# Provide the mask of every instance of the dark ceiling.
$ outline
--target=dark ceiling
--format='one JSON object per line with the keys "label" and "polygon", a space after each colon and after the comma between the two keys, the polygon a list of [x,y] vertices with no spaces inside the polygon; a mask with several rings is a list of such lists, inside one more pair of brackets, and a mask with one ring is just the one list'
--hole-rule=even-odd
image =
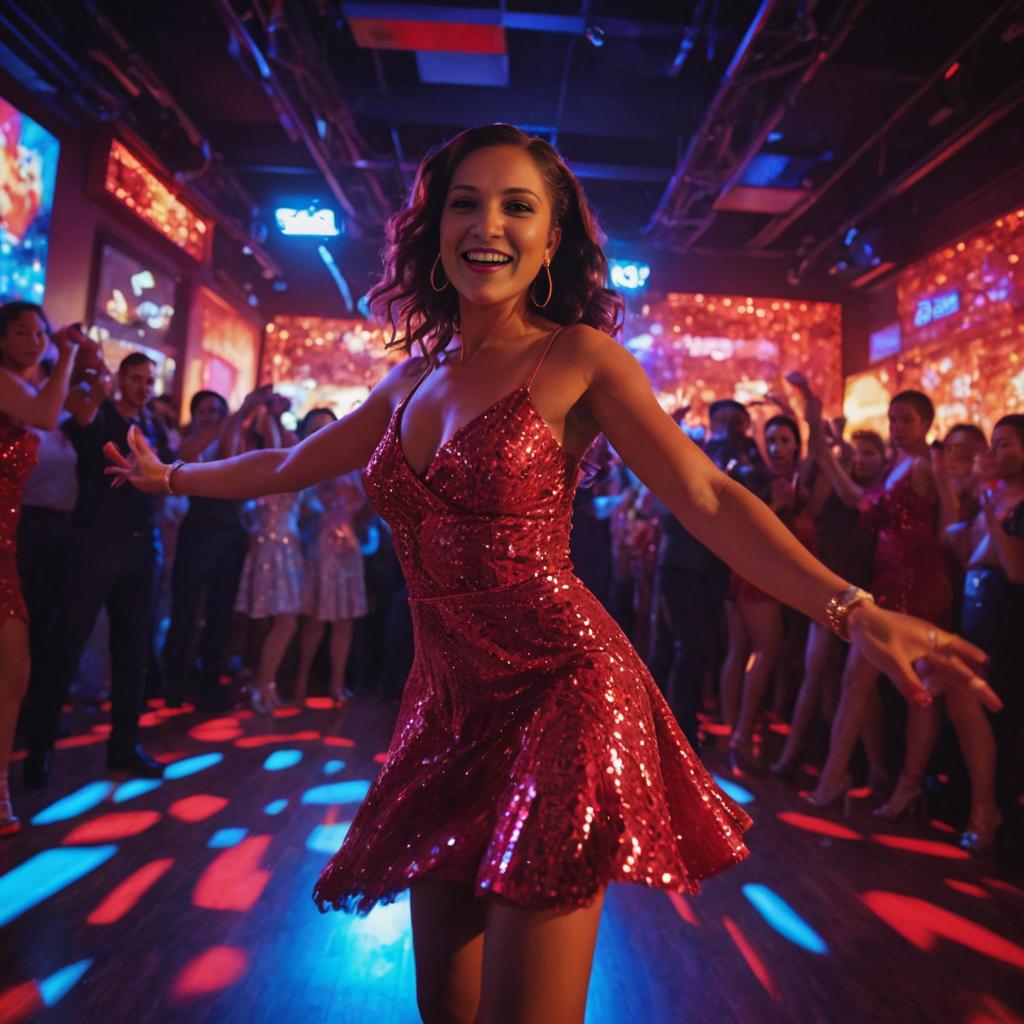
{"label": "dark ceiling", "polygon": [[[326,243],[357,299],[378,267],[383,220],[403,198],[417,163],[432,146],[472,123],[507,121],[552,139],[582,180],[609,237],[612,254],[647,258],[654,266],[653,286],[678,287],[696,266],[718,267],[796,291],[860,287],[916,253],[922,229],[967,195],[1020,172],[1024,141],[1024,3],[914,0],[702,0],[667,3],[610,0],[352,4],[335,0],[8,0],[0,9],[0,57],[23,62],[20,78],[74,117],[113,123],[144,143],[186,186],[216,206],[233,231],[220,233],[216,258],[230,277],[251,282],[269,308],[340,314],[343,302],[311,239],[280,237],[272,221],[276,205],[317,203],[337,211],[346,233]],[[429,49],[464,45],[505,53],[453,53]]]}

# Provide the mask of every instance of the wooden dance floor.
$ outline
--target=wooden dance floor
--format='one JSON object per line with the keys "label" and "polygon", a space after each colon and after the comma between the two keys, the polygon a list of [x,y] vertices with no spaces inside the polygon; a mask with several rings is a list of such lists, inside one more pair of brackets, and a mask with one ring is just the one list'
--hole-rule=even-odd
{"label": "wooden dance floor", "polygon": [[[24,795],[18,765],[13,772],[18,810],[29,824],[18,838],[0,842],[0,1022],[30,1020],[106,1024],[155,1022],[412,1024],[417,1021],[408,898],[361,918],[317,912],[309,895],[320,868],[336,849],[389,741],[396,706],[357,699],[339,711],[317,699],[266,720],[243,711],[217,717],[151,707],[143,721],[145,746],[168,764],[168,778],[159,783],[111,779],[104,769],[105,714],[76,713],[74,733],[57,753],[50,790]],[[951,1022],[1000,1024],[1024,1018],[1024,882],[1018,857],[969,857],[954,845],[950,826],[936,820],[888,826],[855,807],[851,816],[806,814],[794,787],[772,779],[742,779],[735,793],[755,819],[748,862],[707,883],[701,896],[685,898],[623,885],[611,887],[601,927],[587,1013],[589,1024],[679,1024],[683,1022]],[[721,776],[721,760],[712,752],[706,762]]]}

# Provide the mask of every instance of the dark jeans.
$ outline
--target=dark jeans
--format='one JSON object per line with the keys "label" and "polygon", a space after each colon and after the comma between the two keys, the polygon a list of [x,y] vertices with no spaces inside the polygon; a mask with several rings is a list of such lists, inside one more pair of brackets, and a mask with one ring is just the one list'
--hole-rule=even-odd
{"label": "dark jeans", "polygon": [[31,670],[28,707],[39,690],[45,654],[48,648],[68,561],[69,525],[70,513],[34,506],[22,506],[18,529],[17,547],[18,565],[23,595],[28,613]]}
{"label": "dark jeans", "polygon": [[711,661],[728,583],[728,570],[719,563],[704,571],[663,566],[657,570],[655,599],[660,605],[660,621],[653,641],[650,659],[650,670],[691,744],[696,744],[698,736],[697,712],[700,706],[702,683]]}
{"label": "dark jeans", "polygon": [[37,697],[31,709],[28,745],[32,751],[46,751],[54,745],[61,708],[67,697],[69,684],[101,610],[105,604],[110,622],[111,683],[111,732],[107,748],[114,757],[130,752],[136,744],[150,650],[155,588],[162,560],[162,549],[157,532],[140,532],[127,535],[72,527],[69,537],[67,566]]}
{"label": "dark jeans", "polygon": [[228,639],[231,615],[247,550],[247,536],[241,527],[234,528],[191,521],[186,517],[179,532],[172,575],[171,620],[163,651],[167,701],[178,702],[184,698],[192,665],[188,663],[196,626],[201,592],[205,589],[205,623],[199,646],[201,666],[200,699],[214,694],[223,667],[224,653]]}

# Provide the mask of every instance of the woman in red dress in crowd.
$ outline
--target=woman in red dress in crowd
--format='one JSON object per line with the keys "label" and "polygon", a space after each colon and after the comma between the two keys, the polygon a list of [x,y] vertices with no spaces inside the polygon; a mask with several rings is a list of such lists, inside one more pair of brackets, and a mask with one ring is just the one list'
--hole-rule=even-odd
{"label": "woman in red dress in crowd", "polygon": [[597,600],[574,575],[568,557],[570,516],[581,456],[601,431],[624,460],[698,538],[752,582],[817,619],[827,615],[917,703],[931,699],[916,671],[933,681],[958,679],[999,706],[974,668],[957,669],[954,652],[976,667],[981,654],[957,637],[929,634],[928,624],[880,609],[818,563],[765,506],[719,472],[658,405],[641,365],[608,335],[618,318],[595,222],[577,181],[550,145],[503,124],[466,130],[424,160],[408,204],[391,220],[385,275],[370,297],[401,325],[403,346],[425,352],[393,368],[358,409],[288,451],[257,451],[218,463],[163,466],[135,431],[132,458],[108,471],[144,489],[237,498],[300,489],[364,466],[367,493],[392,529],[409,587],[417,650],[387,760],[314,892],[319,904],[364,912],[410,888],[419,1009],[426,1021],[581,1022],[603,896],[610,881],[629,881],[673,891],[697,891],[700,880],[745,858],[748,816],[718,789],[691,749],[638,655]]}
{"label": "woman in red dress in crowd", "polygon": [[54,429],[67,395],[79,339],[73,332],[61,331],[55,338],[59,356],[50,377],[39,389],[33,384],[49,341],[49,328],[41,307],[17,300],[0,306],[0,836],[14,835],[22,826],[11,805],[8,771],[18,713],[28,685],[30,665],[27,614],[18,577],[16,543],[21,493],[36,460],[39,438],[27,428]]}
{"label": "woman in red dress in crowd", "polygon": [[[842,498],[851,503],[859,502],[863,522],[876,536],[871,590],[880,606],[919,617],[943,629],[949,625],[953,595],[938,532],[938,495],[926,436],[935,415],[932,403],[923,393],[910,390],[895,395],[889,406],[890,439],[897,455],[881,479],[866,490],[857,486],[839,464],[819,429],[812,433],[816,454]],[[843,672],[840,701],[832,726],[829,754],[815,790],[806,799],[815,806],[828,807],[843,799],[850,783],[847,771],[880,675],[878,668],[855,647],[849,654]],[[894,821],[924,800],[923,777],[936,739],[939,720],[936,706],[918,707],[910,704],[908,710],[904,764],[892,795],[873,813]]]}

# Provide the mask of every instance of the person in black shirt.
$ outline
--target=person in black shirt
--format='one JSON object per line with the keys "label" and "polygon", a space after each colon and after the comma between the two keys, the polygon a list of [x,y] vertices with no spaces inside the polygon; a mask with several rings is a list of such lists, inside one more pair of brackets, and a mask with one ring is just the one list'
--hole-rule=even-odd
{"label": "person in black shirt", "polygon": [[108,742],[108,768],[151,778],[161,777],[163,767],[137,746],[138,719],[143,705],[145,679],[149,662],[155,589],[163,556],[156,522],[156,497],[125,487],[111,488],[105,469],[104,446],[111,442],[120,449],[126,446],[129,427],[136,424],[154,446],[171,458],[164,434],[146,408],[155,384],[155,363],[142,353],[132,353],[121,362],[118,372],[119,398],[95,406],[93,416],[67,422],[66,430],[76,450],[79,493],[72,515],[67,574],[63,583],[53,629],[53,646],[42,672],[40,694],[31,709],[25,775],[26,785],[33,789],[46,786],[60,713],[71,679],[95,625],[101,607],[106,606],[110,621],[111,675],[111,731]]}

